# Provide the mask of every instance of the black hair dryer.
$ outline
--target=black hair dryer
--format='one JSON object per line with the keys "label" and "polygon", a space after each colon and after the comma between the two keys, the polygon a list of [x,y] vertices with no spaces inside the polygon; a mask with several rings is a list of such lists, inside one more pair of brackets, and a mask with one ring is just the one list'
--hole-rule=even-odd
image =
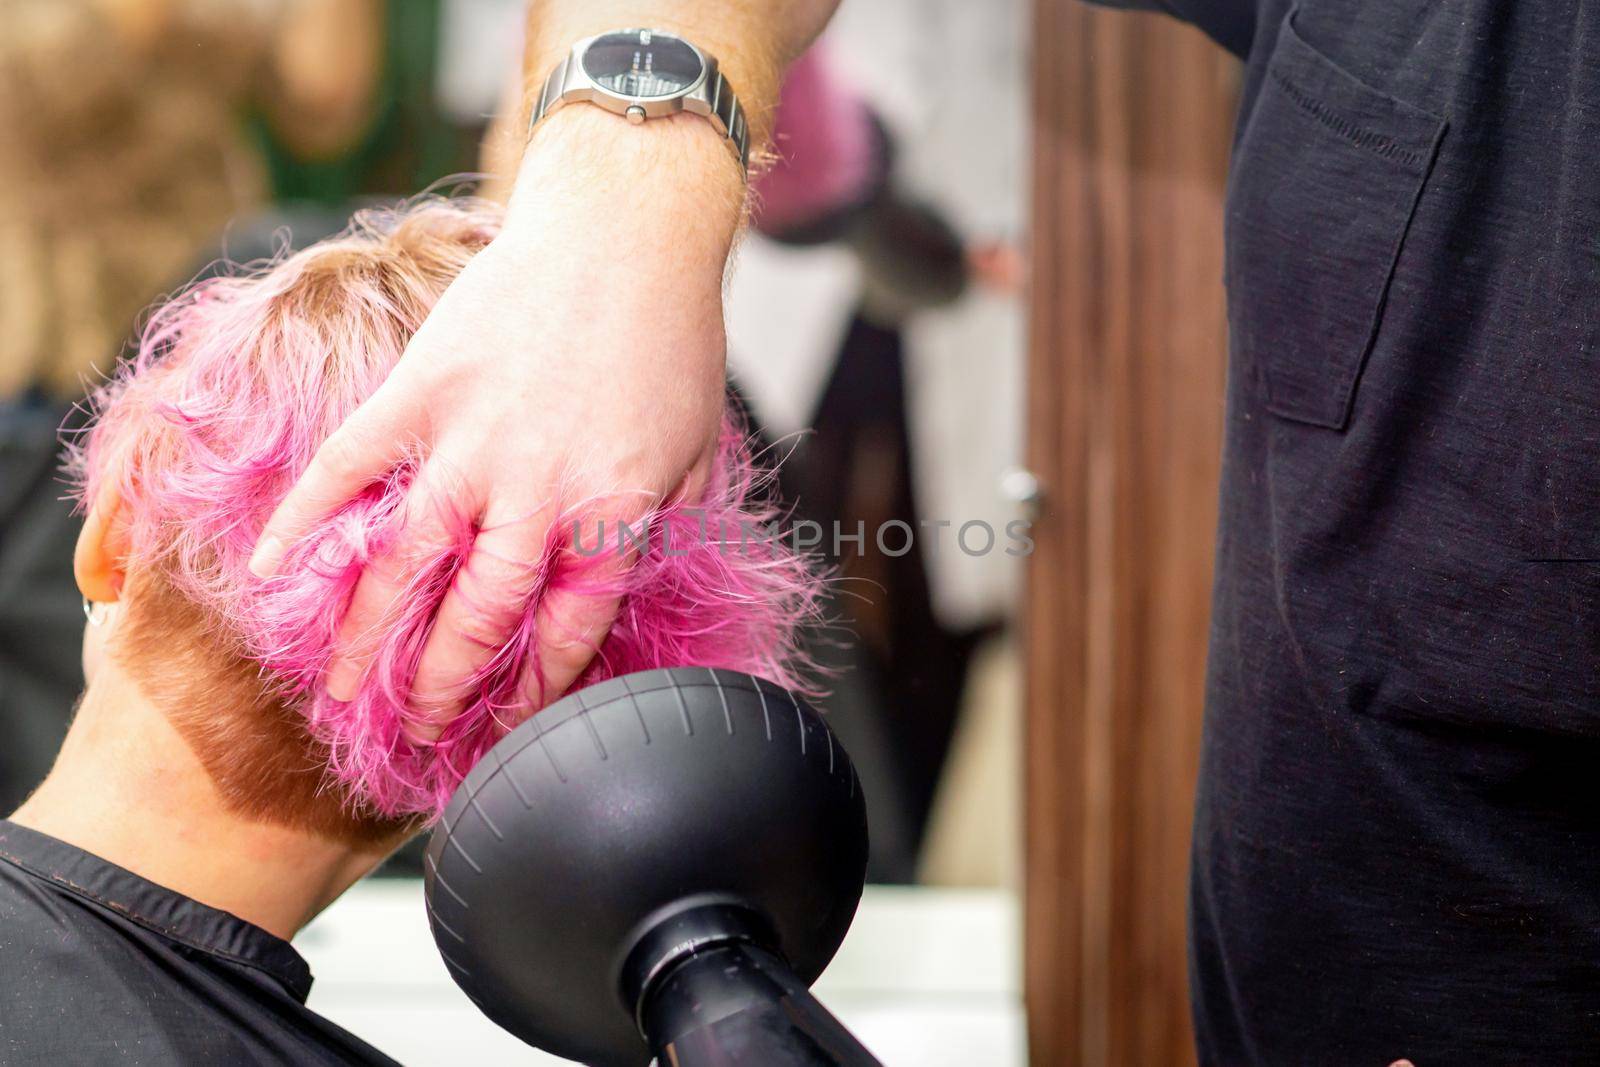
{"label": "black hair dryer", "polygon": [[570,694],[512,730],[468,773],[433,833],[426,855],[425,890],[433,936],[455,981],[491,1020],[534,1047],[600,1067],[640,1067],[652,1058],[672,1067],[875,1065],[879,1063],[807,990],[834,955],[854,916],[863,886],[867,849],[866,809],[853,764],[819,714],[781,687],[737,672],[681,667],[631,674]]}

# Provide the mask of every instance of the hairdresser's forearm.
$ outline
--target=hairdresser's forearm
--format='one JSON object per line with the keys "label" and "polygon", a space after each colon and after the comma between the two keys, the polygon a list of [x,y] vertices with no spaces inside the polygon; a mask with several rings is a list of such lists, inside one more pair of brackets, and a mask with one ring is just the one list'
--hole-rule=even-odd
{"label": "hairdresser's forearm", "polygon": [[782,68],[810,43],[832,12],[838,0],[543,0],[530,5],[522,98],[507,128],[506,170],[515,174],[504,244],[524,244],[530,256],[573,257],[574,277],[588,276],[583,257],[604,265],[617,284],[610,290],[620,299],[630,299],[649,287],[668,287],[689,297],[695,289],[719,289],[729,249],[743,217],[746,182],[726,141],[702,117],[687,115],[635,125],[596,107],[568,106],[548,116],[527,139],[527,120],[545,78],[576,39],[610,29],[642,25],[679,33],[714,55],[747,110],[753,159],[766,148]]}
{"label": "hairdresser's forearm", "polygon": [[[698,116],[686,115],[632,126],[600,108],[573,105],[550,115],[521,163],[502,233],[494,242],[499,281],[508,291],[500,309],[508,319],[530,314],[545,322],[551,308],[566,309],[562,334],[529,339],[542,348],[565,353],[544,368],[542,382],[557,395],[583,396],[582,381],[600,376],[611,382],[607,400],[589,412],[597,423],[614,422],[613,434],[638,434],[643,446],[668,428],[652,426],[652,410],[609,410],[622,399],[618,377],[646,379],[664,372],[673,376],[675,389],[700,398],[689,414],[658,393],[651,399],[689,425],[715,418],[722,402],[724,367],[722,288],[727,259],[741,219],[744,185],[739,166],[713,128]],[[708,422],[696,431],[712,432],[715,424]]]}
{"label": "hairdresser's forearm", "polygon": [[513,243],[526,236],[531,254],[573,255],[600,262],[622,284],[613,294],[622,297],[631,288],[623,278],[666,268],[679,277],[685,269],[711,273],[717,286],[742,213],[746,187],[738,163],[711,125],[700,117],[686,114],[633,127],[613,114],[590,106],[568,106],[550,115],[539,128],[519,166],[511,196],[505,238]]}
{"label": "hairdresser's forearm", "polygon": [[[683,233],[685,240],[703,236],[723,253],[743,214],[744,184],[726,144],[705,120],[687,115],[637,126],[592,107],[567,107],[546,118],[530,139],[511,148],[508,170],[517,173],[513,203],[519,206],[544,192],[558,175],[573,179],[564,189],[569,201],[606,202],[616,210],[649,209],[652,215],[702,220],[695,233]],[[836,7],[838,0],[540,0],[529,5],[521,99],[507,131],[511,137],[525,136],[529,117],[548,74],[577,39],[615,28],[646,27],[677,32],[712,54],[739,95],[749,126],[752,159],[759,161],[769,140],[782,69],[812,42]]]}

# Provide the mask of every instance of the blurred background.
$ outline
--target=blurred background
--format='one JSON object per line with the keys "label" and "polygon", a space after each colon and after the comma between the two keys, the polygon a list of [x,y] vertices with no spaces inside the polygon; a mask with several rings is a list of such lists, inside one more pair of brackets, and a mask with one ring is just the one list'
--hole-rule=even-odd
{"label": "blurred background", "polygon": [[[846,0],[828,34],[790,73],[777,118],[779,164],[758,181],[754,232],[739,250],[729,292],[730,381],[782,469],[782,487],[798,518],[819,524],[822,550],[839,574],[816,653],[838,673],[822,706],[860,769],[872,823],[871,888],[853,935],[821,986],[830,1004],[888,1063],[1014,1064],[1025,1060],[1017,892],[1021,875],[1022,671],[1013,622],[1025,568],[1006,527],[1034,516],[1037,483],[1022,467],[1029,6],[1022,0]],[[360,205],[470,187],[483,134],[519,61],[523,0],[0,0],[0,731],[0,807],[13,808],[47,771],[82,683],[78,659],[83,617],[70,572],[77,522],[62,499],[58,429],[75,425],[75,401],[121,357],[145,307],[221,261],[248,262],[328,236]],[[413,850],[345,898],[300,938],[319,980],[311,1004],[406,1063],[458,1062],[465,1047],[513,1063],[535,1058],[481,1018],[449,982],[427,935]]]}

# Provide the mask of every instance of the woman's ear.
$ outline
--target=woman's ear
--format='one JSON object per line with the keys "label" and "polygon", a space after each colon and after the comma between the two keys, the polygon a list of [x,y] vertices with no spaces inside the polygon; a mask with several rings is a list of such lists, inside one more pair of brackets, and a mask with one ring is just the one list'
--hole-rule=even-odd
{"label": "woman's ear", "polygon": [[125,578],[124,561],[129,547],[126,523],[121,520],[122,500],[113,483],[108,483],[91,507],[76,544],[74,556],[74,572],[77,585],[83,596],[95,603],[110,603],[119,600]]}

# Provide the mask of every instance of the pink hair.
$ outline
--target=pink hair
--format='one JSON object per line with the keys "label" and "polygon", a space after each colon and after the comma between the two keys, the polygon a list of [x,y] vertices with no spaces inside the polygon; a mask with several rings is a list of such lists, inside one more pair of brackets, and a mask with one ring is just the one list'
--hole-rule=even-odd
{"label": "pink hair", "polygon": [[472,519],[443,501],[455,535],[415,563],[397,621],[375,640],[374,658],[350,703],[333,700],[321,685],[337,628],[363,565],[393,541],[400,504],[417,465],[405,463],[325,521],[291,550],[280,573],[266,582],[252,576],[246,563],[269,514],[335,427],[379,387],[445,286],[498,231],[499,210],[478,201],[429,199],[391,212],[361,212],[346,233],[243,276],[202,281],[154,312],[132,360],[91,400],[95,420],[74,462],[80,505],[114,487],[127,533],[126,573],[156,571],[240,643],[328,749],[330,774],[379,815],[437,814],[468,769],[530,709],[528,678],[535,673],[535,610],[543,594],[557,589],[621,597],[620,614],[578,686],[621,673],[660,666],[703,665],[757,673],[781,685],[805,688],[806,665],[796,643],[800,627],[815,616],[820,580],[803,558],[779,541],[751,535],[779,519],[735,417],[726,416],[710,483],[698,501],[660,506],[646,518],[649,542],[624,577],[600,566],[617,547],[608,522],[607,552],[593,556],[596,526],[586,519],[578,552],[569,547],[586,503],[565,504],[537,570],[538,587],[512,634],[471,680],[467,707],[431,745],[407,738],[421,714],[407,707],[407,690],[437,609],[476,535]]}

